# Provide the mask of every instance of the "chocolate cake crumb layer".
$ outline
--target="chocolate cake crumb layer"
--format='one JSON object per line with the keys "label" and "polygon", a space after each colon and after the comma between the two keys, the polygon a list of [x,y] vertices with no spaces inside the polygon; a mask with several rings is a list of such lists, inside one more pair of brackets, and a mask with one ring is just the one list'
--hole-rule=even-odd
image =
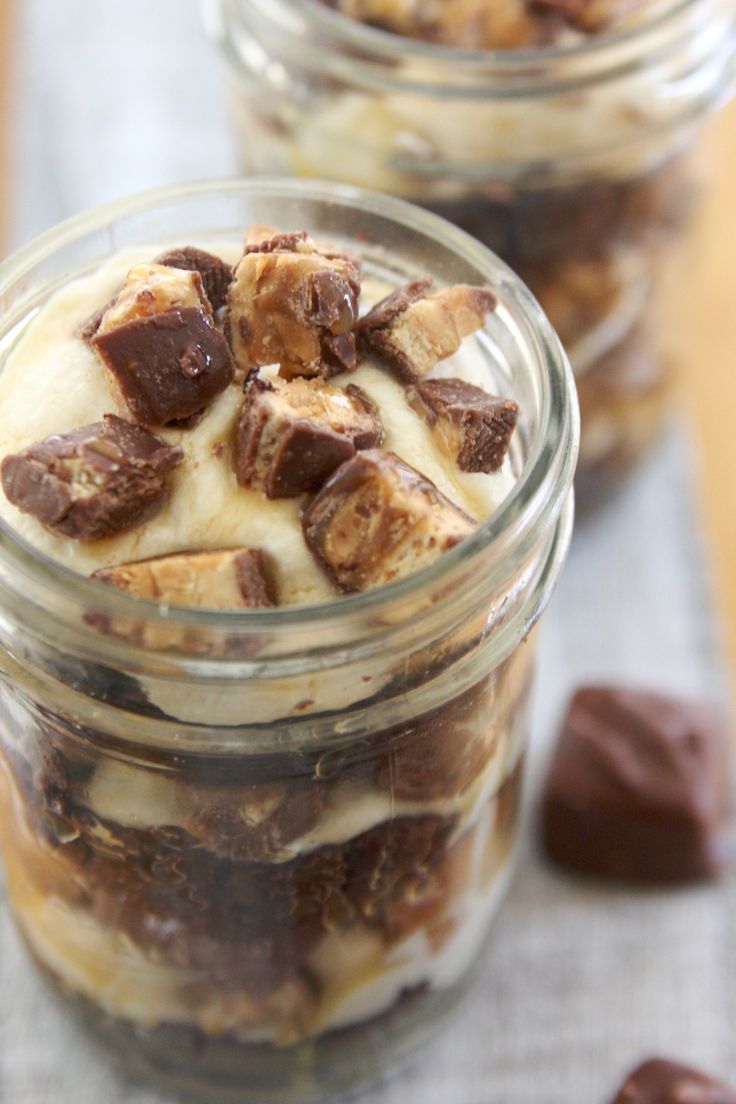
{"label": "chocolate cake crumb layer", "polygon": [[183,459],[182,450],[169,445],[159,437],[114,415],[106,415],[103,421],[60,435],[51,436],[16,454],[5,456],[1,465],[2,486],[7,499],[20,510],[33,516],[47,528],[59,534],[82,540],[95,540],[112,535],[142,522],[151,508],[161,503],[166,496],[168,475]]}
{"label": "chocolate cake crumb layer", "polygon": [[726,820],[728,797],[728,736],[723,721],[707,708],[659,694],[613,687],[585,687],[576,693],[569,707],[543,797],[542,824],[544,847],[554,861],[588,875],[646,883],[685,883],[711,878],[721,872],[727,857]]}
{"label": "chocolate cake crumb layer", "polygon": [[708,1074],[669,1059],[650,1059],[639,1066],[631,1073],[610,1104],[736,1104],[736,1091]]}
{"label": "chocolate cake crumb layer", "polygon": [[358,324],[358,334],[361,348],[378,356],[403,379],[410,382],[425,376],[440,362],[458,350],[464,338],[474,333],[484,324],[486,315],[496,308],[496,298],[489,289],[460,285],[430,293],[431,280],[416,280],[402,287],[375,306]]}
{"label": "chocolate cake crumb layer", "polygon": [[375,449],[362,452],[338,468],[303,514],[303,529],[306,542],[315,557],[342,591],[357,591],[391,583],[433,562],[476,530],[476,523],[441,493],[431,482],[392,453]]}
{"label": "chocolate cake crumb layer", "polygon": [[269,381],[254,379],[247,384],[244,406],[238,423],[234,457],[234,466],[238,480],[243,486],[263,489],[269,498],[292,497],[317,490],[340,464],[352,457],[358,449],[373,448],[381,443],[382,425],[376,408],[356,386],[350,385],[344,390],[317,380],[297,378],[287,382],[277,377]]}
{"label": "chocolate cake crumb layer", "polygon": [[498,470],[504,462],[518,420],[519,406],[515,401],[494,396],[473,385],[459,379],[437,379],[417,383],[409,392],[409,400],[413,406],[429,424],[441,445],[463,471],[489,473]]}

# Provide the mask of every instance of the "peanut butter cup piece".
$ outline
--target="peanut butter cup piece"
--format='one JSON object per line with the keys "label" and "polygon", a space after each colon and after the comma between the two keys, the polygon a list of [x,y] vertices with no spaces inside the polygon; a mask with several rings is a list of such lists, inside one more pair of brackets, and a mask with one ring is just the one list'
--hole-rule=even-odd
{"label": "peanut butter cup piece", "polygon": [[708,708],[654,693],[593,685],[579,690],[573,697],[562,730],[543,797],[542,816],[543,842],[548,855],[557,863],[592,876],[642,883],[686,883],[712,878],[720,872],[728,855],[726,828],[728,784],[728,738],[723,722]]}
{"label": "peanut butter cup piece", "polygon": [[358,449],[371,448],[381,443],[382,427],[376,408],[356,386],[350,384],[344,391],[321,380],[298,378],[288,381],[277,377],[268,382],[255,378],[247,384],[245,401],[237,429],[234,457],[234,465],[239,484],[246,487],[263,489],[269,498],[291,497],[317,490],[340,464],[352,457]]}
{"label": "peanut butter cup piece", "polygon": [[229,291],[227,330],[237,365],[244,374],[264,365],[278,364],[282,376],[288,379],[298,376],[326,378],[354,368],[356,363],[356,341],[354,332],[360,291],[359,272],[352,260],[343,256],[326,257],[306,233],[283,235],[249,246],[237,268]]}
{"label": "peanut butter cup piece", "polygon": [[106,310],[90,343],[102,360],[112,384],[135,420],[145,425],[162,425],[189,418],[204,409],[232,381],[234,366],[228,344],[215,327],[211,307],[198,272],[155,264],[137,266],[130,271],[123,291]]}
{"label": "peanut butter cup piece", "polygon": [[337,469],[303,514],[303,530],[306,542],[316,560],[342,591],[359,591],[391,583],[433,562],[476,530],[476,522],[442,494],[432,482],[391,452],[374,449],[360,452]]}
{"label": "peanut butter cup piece", "polygon": [[358,322],[358,343],[363,351],[377,355],[404,381],[414,382],[428,374],[438,363],[459,350],[464,338],[477,331],[484,323],[486,315],[496,308],[497,299],[490,290],[461,284],[431,293],[432,280],[427,278],[413,281],[398,289],[379,303]]}
{"label": "peanut butter cup piece", "polygon": [[707,1074],[672,1060],[656,1058],[646,1061],[636,1068],[626,1079],[611,1104],[736,1104],[736,1091]]}
{"label": "peanut butter cup piece", "polygon": [[519,407],[515,401],[490,395],[482,389],[459,379],[424,380],[408,390],[409,402],[428,424],[443,451],[454,460],[462,471],[490,473],[498,470],[504,462],[518,419]]}
{"label": "peanut butter cup piece", "polygon": [[190,246],[186,246],[165,253],[157,258],[154,263],[181,270],[198,272],[202,280],[202,285],[213,311],[217,311],[226,305],[229,286],[233,275],[232,266],[209,252]]}
{"label": "peanut butter cup piece", "polygon": [[183,452],[149,431],[113,415],[106,415],[103,421],[83,427],[63,435],[53,435],[16,454],[5,456],[0,469],[3,489],[8,500],[21,511],[31,515],[52,532],[82,540],[94,540],[109,536],[140,523],[152,507],[160,504],[166,496],[168,475],[183,459]]}
{"label": "peanut butter cup piece", "polygon": [[138,597],[160,603],[191,608],[228,609],[267,607],[276,604],[266,556],[260,549],[238,548],[228,550],[185,552],[99,569],[92,577]]}

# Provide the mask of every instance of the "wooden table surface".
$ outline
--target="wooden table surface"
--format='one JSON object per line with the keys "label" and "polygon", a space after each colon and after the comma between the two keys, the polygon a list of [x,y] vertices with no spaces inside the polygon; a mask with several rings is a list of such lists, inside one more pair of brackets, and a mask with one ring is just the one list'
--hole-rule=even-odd
{"label": "wooden table surface", "polygon": [[[736,687],[736,391],[736,147],[736,101],[709,125],[703,164],[714,162],[696,230],[692,280],[686,290],[684,316],[679,322],[684,348],[681,394],[685,411],[693,426],[696,440],[697,487],[701,492],[708,551],[714,579],[713,600],[723,627],[729,662],[732,687]],[[12,120],[11,91],[13,52],[15,0],[0,0],[0,254],[7,234],[10,177],[9,138]]]}
{"label": "wooden table surface", "polygon": [[725,632],[732,691],[736,688],[736,185],[736,102],[731,103],[710,126],[703,148],[703,164],[712,168],[694,237],[692,282],[684,289],[682,331],[685,345],[682,365],[681,396],[688,417],[692,420],[697,444],[697,486],[701,493],[710,560],[714,577],[713,598]]}

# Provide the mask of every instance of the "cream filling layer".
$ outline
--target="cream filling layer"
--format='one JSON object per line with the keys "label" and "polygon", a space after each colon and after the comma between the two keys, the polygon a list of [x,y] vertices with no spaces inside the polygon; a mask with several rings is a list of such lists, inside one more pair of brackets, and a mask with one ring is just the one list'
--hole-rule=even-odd
{"label": "cream filling layer", "polygon": [[[516,767],[522,750],[523,726],[518,726],[500,736],[485,768],[457,796],[420,801],[396,798],[389,790],[379,790],[361,782],[337,782],[329,786],[326,804],[316,824],[301,836],[287,842],[273,861],[287,861],[324,846],[342,844],[384,823],[401,818],[432,815],[442,818],[457,818],[454,839],[476,821],[482,809]],[[141,830],[175,827],[186,829],[192,815],[208,803],[206,787],[196,786],[196,801],[192,801],[187,787],[166,776],[109,759],[99,765],[79,801],[95,816],[125,828]]]}

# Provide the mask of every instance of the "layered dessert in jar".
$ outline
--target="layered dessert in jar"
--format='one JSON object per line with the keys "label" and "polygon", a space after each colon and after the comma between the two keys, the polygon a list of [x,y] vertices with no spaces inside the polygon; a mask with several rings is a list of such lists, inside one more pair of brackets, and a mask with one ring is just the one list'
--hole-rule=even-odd
{"label": "layered dessert in jar", "polygon": [[578,488],[597,498],[656,440],[668,408],[678,343],[668,311],[675,243],[682,242],[703,170],[695,165],[691,150],[698,125],[708,109],[724,99],[732,85],[736,52],[736,18],[728,0],[502,0],[275,0],[209,0],[209,23],[230,64],[242,162],[249,171],[286,171],[314,177],[328,176],[406,197],[451,219],[502,256],[533,290],[562,339],[575,371],[583,421]]}
{"label": "layered dessert in jar", "polygon": [[[488,320],[506,309],[492,286],[432,279],[432,274],[396,281],[385,244],[323,237],[318,226],[253,226],[244,234],[129,246],[55,287],[7,350],[0,380],[2,528],[59,583],[60,601],[84,595],[56,642],[54,600],[30,598],[28,608],[50,604],[42,642],[30,627],[6,640],[0,695],[2,832],[11,902],[21,935],[37,964],[133,1064],[181,1086],[206,1085],[212,1094],[234,1092],[306,1099],[379,1073],[375,1038],[390,1037],[388,1064],[398,1061],[456,995],[479,955],[507,876],[517,823],[533,647],[517,640],[491,661],[487,650],[510,616],[550,586],[535,579],[548,560],[528,551],[495,595],[476,566],[466,576],[485,591],[469,608],[462,588],[401,591],[402,585],[457,559],[513,498],[524,471],[525,410],[504,367],[503,341],[488,344]],[[338,629],[327,614],[394,588],[399,603],[372,606],[362,622]],[[569,480],[575,445],[571,438],[564,461]]]}

